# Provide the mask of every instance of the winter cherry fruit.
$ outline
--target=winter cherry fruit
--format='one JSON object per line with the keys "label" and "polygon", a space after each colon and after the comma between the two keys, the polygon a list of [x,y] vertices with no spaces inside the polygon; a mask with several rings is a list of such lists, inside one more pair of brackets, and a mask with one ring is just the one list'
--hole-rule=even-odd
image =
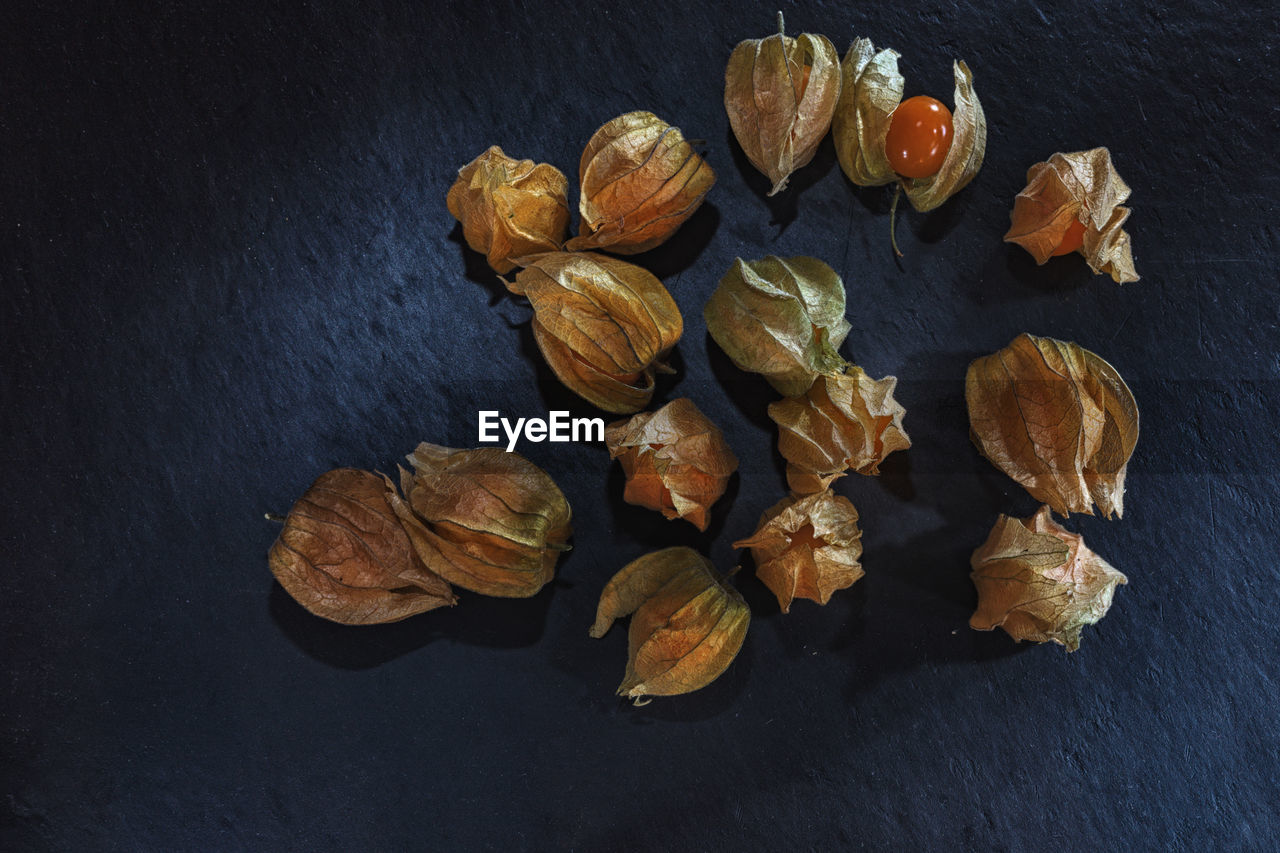
{"label": "winter cherry fruit", "polygon": [[1075,251],[1083,245],[1084,224],[1078,220],[1074,220],[1065,233],[1059,246],[1051,253],[1052,257],[1065,255]]}
{"label": "winter cherry fruit", "polygon": [[887,158],[894,171],[905,178],[924,178],[936,174],[942,166],[953,139],[952,115],[948,108],[935,98],[921,95],[909,98],[901,102],[892,114],[885,145]]}

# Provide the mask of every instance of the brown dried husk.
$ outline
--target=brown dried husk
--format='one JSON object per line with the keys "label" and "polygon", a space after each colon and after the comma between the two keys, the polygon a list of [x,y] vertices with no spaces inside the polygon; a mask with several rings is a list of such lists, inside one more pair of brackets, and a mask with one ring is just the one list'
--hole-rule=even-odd
{"label": "brown dried husk", "polygon": [[414,471],[399,470],[405,500],[394,505],[424,563],[456,586],[494,597],[527,597],[535,594],[553,577],[556,562],[571,533],[571,511],[565,497],[547,473],[518,454],[491,447],[461,451],[422,442],[408,458]]}
{"label": "brown dried husk", "polygon": [[460,221],[467,244],[475,251],[485,254],[489,265],[502,275],[516,268],[515,258],[559,249],[566,238],[569,216],[566,176],[549,164],[510,158],[497,145],[492,147],[458,171],[459,177],[447,193],[447,205],[451,214]]}
{"label": "brown dried husk", "polygon": [[756,567],[756,575],[777,596],[782,612],[787,613],[794,598],[806,598],[824,606],[835,591],[849,587],[864,575],[860,562],[862,549],[857,510],[847,498],[834,494],[829,489],[807,496],[789,496],[765,512],[756,531],[751,537],[733,543],[733,548],[750,548]]}
{"label": "brown dried husk", "polygon": [[897,381],[893,375],[874,381],[859,366],[850,366],[844,373],[819,377],[805,395],[786,399],[768,405],[768,415],[779,427],[779,450],[787,462],[787,482],[794,493],[804,495],[822,491],[848,470],[870,475],[879,474],[879,464],[892,452],[909,448],[911,443],[903,428],[904,408],[892,397]]}
{"label": "brown dried husk", "polygon": [[1138,439],[1139,415],[1133,395],[1115,369],[1103,359],[1073,343],[1023,334],[1002,350],[971,362],[966,377],[966,395],[973,441],[986,458],[1028,490],[1034,498],[1065,517],[1071,512],[1092,514],[1095,502],[1103,517],[1122,516],[1126,466]]}
{"label": "brown dried husk", "polygon": [[704,307],[704,316],[709,333],[740,369],[762,374],[777,391],[788,396],[803,394],[820,374],[840,372],[847,364],[837,351],[851,328],[845,317],[845,288],[838,274],[828,265],[813,257],[780,258],[772,255],[756,261],[735,260]]}
{"label": "brown dried husk", "polygon": [[507,288],[528,298],[535,313],[532,325],[535,341],[554,372],[567,387],[601,409],[618,414],[631,414],[643,408],[653,396],[655,372],[673,372],[662,362],[681,337],[684,325],[677,305],[659,280],[641,267],[595,253],[551,253],[521,260],[525,267]]}
{"label": "brown dried husk", "polygon": [[952,63],[955,85],[952,114],[953,134],[951,145],[939,171],[930,177],[915,179],[903,178],[895,173],[885,154],[885,141],[894,111],[902,99],[904,80],[898,69],[898,52],[888,49],[877,51],[869,39],[859,38],[853,43],[842,62],[842,88],[832,125],[837,155],[842,168],[851,181],[860,186],[879,186],[898,181],[916,211],[926,212],[939,206],[969,183],[977,174],[985,156],[987,130],[984,111],[974,91],[972,73],[962,60]]}
{"label": "brown dried husk", "polygon": [[707,528],[710,508],[724,493],[730,477],[738,468],[738,460],[724,439],[722,431],[687,398],[679,398],[653,412],[642,412],[628,419],[610,424],[605,431],[605,442],[611,457],[620,460],[626,477],[624,501],[658,511],[668,519],[683,518],[704,532]]}
{"label": "brown dried husk", "polygon": [[751,163],[772,181],[771,196],[785,189],[789,175],[810,162],[830,126],[842,85],[839,58],[834,46],[826,36],[804,33],[794,39],[783,34],[782,17],[779,12],[779,32],[766,38],[740,41],[732,53],[726,69],[724,103],[735,136]]}
{"label": "brown dried husk", "polygon": [[391,481],[384,476],[356,469],[337,469],[321,475],[292,507],[268,556],[272,574],[295,600],[313,614],[343,624],[372,624],[398,621],[433,608],[457,603],[449,584],[426,567],[412,545],[392,505],[399,498]]}
{"label": "brown dried husk", "polygon": [[1121,204],[1130,196],[1130,189],[1114,169],[1108,149],[1101,147],[1085,151],[1053,154],[1048,161],[1035,164],[1028,170],[1026,187],[1017,195],[1011,215],[1011,226],[1003,240],[1023,246],[1039,264],[1045,264],[1061,244],[1068,229],[1077,221],[1084,225],[1083,244],[1078,250],[1095,273],[1109,275],[1119,284],[1140,280],[1133,261],[1129,235],[1121,228],[1131,212]]}
{"label": "brown dried husk", "polygon": [[646,110],[621,115],[599,128],[586,146],[580,162],[580,234],[565,246],[571,251],[602,249],[619,254],[634,254],[650,250],[668,239],[699,207],[716,180],[713,170],[676,128]]}
{"label": "brown dried husk", "polygon": [[672,547],[642,556],[619,571],[604,588],[590,636],[602,638],[616,620],[631,615],[628,662],[624,679],[616,693],[643,704],[645,697],[684,694],[704,687],[726,670],[742,646],[751,616],[746,602],[706,558],[688,547]]}
{"label": "brown dried husk", "polygon": [[1070,651],[1077,650],[1082,626],[1096,624],[1110,608],[1116,586],[1127,583],[1127,578],[1086,547],[1081,536],[1069,532],[1051,519],[1049,507],[1043,505],[1033,517],[1020,520],[1001,514],[985,543],[971,555],[972,578],[979,595],[978,607],[969,624],[976,630],[1003,629],[1017,641],[1056,642]]}

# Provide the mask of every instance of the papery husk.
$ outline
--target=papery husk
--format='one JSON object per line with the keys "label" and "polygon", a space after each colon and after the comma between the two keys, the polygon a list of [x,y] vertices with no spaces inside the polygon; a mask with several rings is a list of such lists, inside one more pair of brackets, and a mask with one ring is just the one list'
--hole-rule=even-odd
{"label": "papery husk", "polygon": [[972,73],[964,61],[955,61],[952,66],[955,83],[952,113],[953,134],[951,146],[937,174],[924,178],[904,179],[903,186],[906,195],[916,212],[926,212],[935,209],[970,183],[980,170],[985,156],[987,132],[985,114],[973,88]]}
{"label": "papery husk", "polygon": [[835,494],[828,489],[805,497],[790,495],[762,514],[757,531],[750,537],[733,543],[733,548],[750,548],[756,567],[756,575],[777,597],[782,612],[787,613],[794,598],[805,598],[825,606],[835,591],[849,587],[865,574],[859,562],[862,549],[857,510],[847,498]]}
{"label": "papery husk", "polygon": [[842,280],[831,267],[816,258],[801,256],[783,259],[772,255],[752,262],[736,258],[703,310],[708,331],[739,369],[762,374],[777,391],[788,396],[803,394],[820,374],[839,372],[848,363],[836,352],[851,328],[845,317],[845,292]]}
{"label": "papery husk", "polygon": [[879,186],[894,182],[898,177],[885,155],[885,144],[892,114],[901,100],[905,86],[903,77],[898,70],[899,53],[890,49],[876,50],[870,39],[858,38],[853,42],[841,64],[842,78],[841,93],[833,119],[832,127],[837,157],[843,171],[854,184],[861,186]]}
{"label": "papery husk", "polygon": [[405,500],[393,504],[423,562],[452,583],[475,592],[496,597],[530,597],[554,577],[555,564],[572,532],[570,506],[548,473],[518,454],[491,447],[463,450],[422,443],[407,457],[414,470],[399,469]]}
{"label": "papery husk", "polygon": [[459,177],[447,193],[447,205],[451,214],[460,221],[467,244],[474,250],[485,255],[490,266],[502,275],[517,267],[515,258],[559,249],[565,240],[569,217],[566,176],[549,164],[510,158],[496,144],[458,171]]}
{"label": "papery husk", "polygon": [[535,313],[532,326],[536,343],[558,378],[571,390],[601,409],[618,414],[632,414],[647,405],[654,392],[654,372],[673,372],[662,362],[681,337],[684,323],[676,303],[658,279],[639,266],[595,253],[553,253],[521,259],[525,267],[507,287],[527,297]]}
{"label": "papery husk", "polygon": [[668,239],[699,207],[716,180],[713,169],[676,128],[646,110],[621,115],[599,128],[589,141],[580,161],[580,235],[565,244],[569,251],[604,249],[617,254],[634,254],[650,250]]}
{"label": "papery husk", "polygon": [[392,505],[399,498],[391,481],[384,476],[356,469],[336,469],[320,476],[289,511],[281,531],[269,554],[270,569],[283,588],[309,612],[335,622],[354,625],[393,622],[457,601],[448,583],[426,567],[414,548]]}
{"label": "papery husk", "polygon": [[703,532],[707,529],[710,508],[725,491],[730,477],[738,468],[738,460],[724,439],[722,431],[687,398],[679,398],[653,412],[643,412],[606,426],[604,438],[611,458],[620,459],[626,478],[624,501],[658,511],[667,519],[684,518]]}
{"label": "papery husk", "polygon": [[1033,517],[1020,520],[1001,514],[985,543],[971,555],[972,579],[978,591],[978,607],[969,624],[976,630],[992,630],[999,626],[1017,641],[1052,642],[1065,646],[1068,652],[1077,650],[1082,626],[1095,624],[1108,612],[1117,585],[1128,583],[1126,577],[1086,547],[1081,536],[1069,532],[1052,520],[1048,506],[1042,506]]}
{"label": "papery husk", "polygon": [[771,196],[785,189],[789,175],[810,162],[830,126],[842,85],[839,58],[834,46],[826,36],[805,33],[795,38],[784,36],[781,12],[779,16],[779,32],[766,38],[741,41],[732,52],[726,69],[724,103],[735,136],[751,163],[772,181]]}
{"label": "papery husk", "polygon": [[955,85],[952,110],[953,138],[940,170],[930,177],[914,179],[902,178],[893,170],[885,153],[885,142],[893,113],[903,98],[904,80],[898,69],[898,52],[887,49],[877,51],[869,39],[859,38],[853,43],[842,62],[842,89],[832,126],[838,159],[844,172],[854,184],[861,186],[880,186],[898,181],[916,211],[926,212],[939,206],[969,183],[977,174],[985,157],[986,139],[985,114],[973,88],[972,73],[963,61],[952,62]]}
{"label": "papery husk", "polygon": [[1103,359],[1073,343],[1022,334],[1006,348],[971,362],[966,375],[966,395],[973,441],[986,458],[1019,483],[1035,498],[1063,516],[1075,511],[1092,515],[1095,502],[1103,517],[1122,516],[1126,467],[1138,437],[1138,411],[1133,395],[1115,369]]}
{"label": "papery husk", "polygon": [[787,462],[787,482],[794,493],[804,495],[822,491],[849,470],[868,475],[878,475],[880,463],[892,452],[909,448],[911,443],[903,427],[904,408],[892,397],[897,381],[893,375],[874,381],[859,366],[849,366],[844,373],[819,377],[806,394],[772,403],[768,408],[769,417],[779,426],[779,450]]}
{"label": "papery husk", "polygon": [[1076,220],[1084,225],[1083,245],[1076,251],[1083,255],[1094,273],[1110,275],[1119,284],[1140,280],[1133,263],[1129,235],[1121,228],[1131,211],[1121,204],[1130,196],[1130,189],[1114,169],[1108,148],[1100,147],[1086,151],[1053,154],[1048,161],[1035,164],[1028,170],[1026,187],[1017,195],[1011,215],[1011,226],[1003,240],[1023,246],[1040,265],[1046,263],[1062,243],[1067,231]]}
{"label": "papery husk", "polygon": [[590,636],[602,638],[616,620],[631,615],[628,662],[624,679],[616,692],[643,705],[645,697],[684,694],[704,687],[726,670],[743,645],[751,614],[743,597],[715,569],[709,560],[688,547],[672,547],[642,556],[619,571],[604,588]]}

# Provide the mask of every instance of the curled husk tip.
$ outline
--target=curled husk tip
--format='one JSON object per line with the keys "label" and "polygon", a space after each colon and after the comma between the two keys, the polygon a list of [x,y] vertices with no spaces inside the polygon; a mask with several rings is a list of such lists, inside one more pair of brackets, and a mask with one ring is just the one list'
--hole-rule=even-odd
{"label": "curled husk tip", "polygon": [[1037,264],[1044,264],[1062,244],[1069,228],[1078,221],[1083,227],[1083,242],[1075,251],[1082,255],[1095,274],[1108,274],[1119,284],[1140,280],[1134,265],[1129,235],[1122,228],[1131,211],[1121,204],[1130,196],[1130,189],[1114,169],[1108,148],[1101,147],[1085,151],[1053,154],[1048,161],[1037,163],[1028,170],[1026,187],[1016,196],[1011,215],[1011,226],[1003,240],[1020,245],[1034,257]]}
{"label": "curled husk tip", "polygon": [[779,450],[787,462],[786,477],[792,492],[803,495],[822,491],[849,469],[868,475],[879,474],[879,466],[891,452],[908,449],[912,444],[903,427],[905,410],[893,396],[897,380],[893,375],[875,381],[860,367],[851,365],[842,373],[820,376],[805,394],[770,403],[767,414],[779,427]]}
{"label": "curled husk tip", "polygon": [[535,341],[557,378],[571,390],[603,410],[621,415],[640,411],[653,397],[656,372],[672,372],[663,361],[683,334],[683,320],[675,301],[657,278],[639,266],[596,253],[558,252],[521,259],[524,267],[507,287],[527,297],[534,311],[532,325]]}
{"label": "curled husk tip", "polygon": [[1127,465],[1138,439],[1139,417],[1135,398],[1116,370],[1102,358],[1076,344],[1023,333],[1005,348],[971,362],[966,375],[966,396],[972,440],[983,455],[1022,486],[1037,500],[1065,517],[1071,512],[1092,514],[1095,503],[1103,517],[1122,516]]}
{"label": "curled husk tip", "polygon": [[412,470],[400,469],[404,500],[393,504],[423,562],[454,585],[487,595],[502,597],[528,597],[534,595],[554,576],[555,565],[571,534],[571,507],[548,473],[518,454],[491,447],[463,450],[423,443],[408,457]]}
{"label": "curled husk tip", "polygon": [[794,38],[784,35],[779,12],[779,32],[764,38],[741,41],[733,50],[726,69],[724,103],[734,135],[753,166],[768,177],[772,185],[770,196],[784,190],[791,174],[809,163],[829,128],[841,90],[841,74],[838,54],[832,42],[824,36],[805,33]]}
{"label": "curled husk tip", "polygon": [[904,79],[898,69],[898,53],[890,49],[876,50],[870,39],[860,38],[854,41],[842,62],[842,87],[832,126],[838,160],[844,172],[853,183],[860,186],[877,186],[898,182],[913,207],[921,213],[934,209],[965,187],[978,174],[985,156],[987,130],[984,111],[974,89],[972,73],[964,61],[953,61],[954,88],[952,115],[953,137],[942,165],[937,173],[926,178],[903,178],[894,171],[885,152],[885,143],[893,113],[903,99]]}
{"label": "curled husk tip", "polygon": [[819,375],[840,372],[847,363],[837,352],[851,328],[845,317],[845,292],[843,282],[832,268],[816,258],[804,256],[785,258],[770,255],[760,260],[747,261],[736,259],[706,304],[704,316],[710,335],[740,369],[761,374],[780,393],[791,396],[805,393]]}
{"label": "curled husk tip", "polygon": [[642,412],[628,419],[610,424],[605,431],[605,442],[611,457],[620,460],[626,479],[624,498],[626,502],[659,511],[668,519],[683,518],[704,532],[708,527],[710,507],[723,495],[730,477],[738,468],[738,461],[725,440],[722,431],[687,398],[680,398],[653,412]]}
{"label": "curled husk tip", "polygon": [[519,257],[559,249],[565,240],[568,224],[567,179],[559,170],[548,164],[510,158],[497,145],[492,147],[460,169],[457,179],[448,192],[446,201],[450,213],[461,223],[465,240],[470,248],[485,255],[490,266],[501,275],[515,269]]}
{"label": "curled husk tip", "polygon": [[988,631],[1000,626],[1017,641],[1056,642],[1072,652],[1078,648],[1082,626],[1096,624],[1109,610],[1117,586],[1128,582],[1126,577],[1085,546],[1084,540],[1053,521],[1048,506],[1042,506],[1033,516],[1023,520],[1000,515],[987,540],[971,555],[972,576],[979,598],[977,609],[970,621],[972,629]]}
{"label": "curled husk tip", "polygon": [[704,687],[726,670],[742,647],[751,615],[745,600],[704,556],[687,547],[672,547],[642,556],[626,565],[604,587],[590,636],[602,638],[616,620],[631,615],[628,639],[628,664],[617,693],[642,705],[646,697],[684,694]]}
{"label": "curled husk tip", "polygon": [[580,162],[580,235],[566,243],[569,250],[603,249],[618,254],[634,254],[650,250],[668,239],[696,211],[715,182],[715,172],[680,131],[649,111],[636,111],[619,116],[599,128],[587,144]]}
{"label": "curled husk tip", "polygon": [[392,483],[386,476],[356,469],[337,469],[321,475],[296,502],[284,520],[283,528],[269,553],[269,568],[286,592],[311,613],[335,622],[354,625],[394,622],[434,608],[457,603],[448,582],[427,567],[415,549],[392,504],[400,500]]}
{"label": "curled husk tip", "polygon": [[862,549],[857,510],[847,498],[826,490],[807,496],[790,495],[766,511],[761,517],[758,528],[752,536],[734,543],[733,548],[750,548],[756,567],[756,575],[777,597],[782,612],[787,613],[794,598],[806,598],[824,606],[835,591],[849,587],[864,575],[860,562]]}

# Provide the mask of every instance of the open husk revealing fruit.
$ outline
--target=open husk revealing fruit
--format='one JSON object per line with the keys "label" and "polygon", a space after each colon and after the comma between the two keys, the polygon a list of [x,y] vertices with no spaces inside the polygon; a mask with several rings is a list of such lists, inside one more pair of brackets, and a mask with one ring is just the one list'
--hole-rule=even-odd
{"label": "open husk revealing fruit", "polygon": [[1064,516],[1072,512],[1092,514],[1095,502],[1103,517],[1122,516],[1126,467],[1138,439],[1139,415],[1133,395],[1116,370],[1103,359],[1076,344],[1023,333],[1002,350],[971,362],[966,375],[966,396],[973,442],[985,457],[1020,484],[1036,499]]}
{"label": "open husk revealing fruit", "polygon": [[624,680],[616,692],[642,705],[648,697],[688,693],[706,686],[723,672],[735,658],[745,639],[751,612],[741,595],[718,573],[708,559],[688,547],[671,547],[641,557],[625,566],[604,587],[590,636],[602,638],[617,619],[630,615],[629,654]]}
{"label": "open husk revealing fruit", "polygon": [[272,574],[292,597],[311,613],[336,622],[353,625],[392,622],[441,606],[457,602],[448,582],[427,568],[413,546],[392,505],[399,500],[392,482],[384,476],[356,469],[337,469],[321,475],[292,507],[268,556]]}
{"label": "open husk revealing fruit", "polygon": [[740,369],[761,374],[784,396],[803,394],[820,374],[840,372],[847,363],[836,351],[851,329],[845,318],[845,289],[839,275],[828,265],[813,257],[780,258],[772,255],[756,261],[735,260],[706,304],[704,316],[710,335]]}
{"label": "open husk revealing fruit", "polygon": [[401,470],[401,486],[406,499],[392,503],[421,558],[432,570],[458,586],[487,595],[502,597],[526,597],[534,595],[554,576],[555,565],[571,533],[571,510],[563,494],[546,472],[516,453],[490,447],[460,451],[423,442],[408,458],[414,471]]}
{"label": "open husk revealing fruit", "polygon": [[738,460],[724,439],[722,431],[687,398],[679,398],[653,412],[642,412],[626,420],[610,424],[605,431],[605,442],[611,457],[619,459],[626,477],[624,501],[658,511],[668,519],[683,518],[704,532],[707,528],[710,508],[725,491],[729,479],[738,466]]}
{"label": "open husk revealing fruit", "polygon": [[451,214],[460,221],[467,244],[475,251],[485,254],[489,265],[501,275],[517,267],[514,259],[527,255],[558,250],[566,237],[569,215],[566,177],[550,164],[510,158],[497,145],[492,147],[459,170],[457,180],[447,193],[447,205]]}
{"label": "open husk revealing fruit", "polygon": [[897,381],[893,375],[874,381],[860,367],[850,366],[844,373],[819,377],[803,396],[791,397],[768,405],[768,415],[779,427],[779,450],[787,462],[787,481],[793,492],[803,495],[822,491],[848,470],[870,475],[879,474],[879,464],[892,452],[909,448],[911,443],[903,427],[904,408],[892,397]]}
{"label": "open husk revealing fruit", "polygon": [[1130,189],[1114,169],[1108,149],[1101,147],[1086,151],[1053,154],[1048,161],[1035,164],[1028,170],[1026,187],[1017,195],[1011,215],[1011,226],[1003,240],[1023,246],[1041,265],[1053,256],[1075,251],[1081,254],[1095,273],[1105,273],[1121,284],[1139,280],[1133,261],[1129,235],[1122,228],[1131,211],[1121,204],[1130,196]]}
{"label": "open husk revealing fruit", "polygon": [[521,259],[525,267],[507,287],[527,297],[534,311],[532,328],[537,345],[558,378],[574,392],[600,408],[613,413],[628,414],[641,410],[653,396],[655,371],[672,372],[662,361],[682,336],[683,320],[675,301],[657,278],[641,267],[596,253],[552,253]]}
{"label": "open husk revealing fruit", "polygon": [[903,178],[895,172],[885,151],[886,139],[894,112],[902,100],[904,80],[898,69],[898,52],[887,49],[877,51],[870,40],[860,37],[853,43],[842,62],[842,88],[832,125],[838,161],[849,179],[858,186],[880,186],[898,181],[916,211],[926,212],[937,207],[968,184],[977,174],[985,157],[986,139],[985,113],[974,91],[972,73],[963,61],[953,62],[955,87],[952,114],[953,135],[944,160],[936,174],[921,178]]}
{"label": "open husk revealing fruit", "polygon": [[771,196],[785,189],[789,175],[810,162],[830,126],[840,91],[841,75],[838,54],[828,37],[804,33],[794,39],[785,35],[782,14],[778,12],[778,32],[763,39],[744,40],[735,47],[726,68],[724,102],[732,129],[748,160],[772,182]]}
{"label": "open husk revealing fruit", "polygon": [[856,509],[847,498],[834,494],[829,489],[804,497],[788,496],[765,512],[755,533],[750,537],[733,543],[733,548],[750,548],[756,567],[756,575],[777,596],[782,612],[787,613],[794,598],[807,598],[824,606],[835,591],[849,587],[865,574],[859,562],[862,552],[861,537]]}
{"label": "open husk revealing fruit", "polygon": [[670,237],[699,207],[715,181],[715,173],[679,130],[648,111],[636,111],[619,116],[598,129],[587,144],[580,162],[580,235],[567,243],[568,250],[604,249],[617,254],[634,254],[652,249]]}
{"label": "open husk revealing fruit", "polygon": [[1078,649],[1081,627],[1097,623],[1110,608],[1116,586],[1127,583],[1127,578],[1086,547],[1081,536],[1073,534],[1052,520],[1048,506],[1042,506],[1033,517],[1019,520],[1001,514],[985,543],[972,554],[972,578],[979,595],[978,607],[969,624],[976,630],[1003,629],[1016,640],[1059,643],[1069,651]]}

